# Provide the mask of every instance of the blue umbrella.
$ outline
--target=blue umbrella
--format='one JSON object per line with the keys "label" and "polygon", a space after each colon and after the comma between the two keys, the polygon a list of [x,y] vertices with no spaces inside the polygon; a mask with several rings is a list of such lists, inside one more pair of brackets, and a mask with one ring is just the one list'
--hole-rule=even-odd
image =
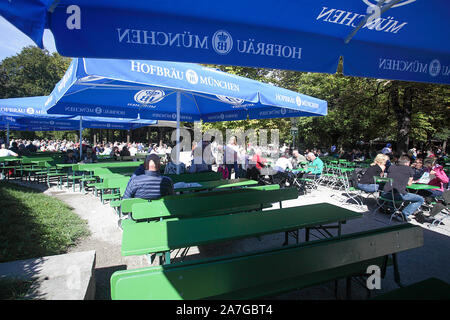
{"label": "blue umbrella", "polygon": [[62,78],[56,85],[46,102],[47,113],[111,117],[123,117],[177,121],[176,140],[176,151],[179,156],[180,140],[180,121],[197,121],[202,120],[206,122],[285,117],[320,116],[327,114],[327,102],[322,100],[264,83],[194,64],[186,63],[137,60],[126,60],[75,58]]}
{"label": "blue umbrella", "polygon": [[348,1],[336,0],[295,1],[283,0],[275,2],[271,0],[250,1],[240,0],[218,1],[162,1],[140,0],[131,1],[89,0],[13,0],[0,3],[0,13],[42,47],[43,32],[46,27],[52,31],[58,52],[65,56],[78,57],[145,59],[223,64],[331,73],[335,74],[340,56],[344,58],[344,71],[345,75],[450,84],[450,23],[447,16],[450,11],[450,2],[446,0],[359,0]]}
{"label": "blue umbrella", "polygon": [[94,59],[79,59],[75,58],[62,78],[56,85],[46,102],[47,113],[88,116],[119,117],[177,121],[176,140],[176,152],[179,156],[180,140],[180,121],[203,121],[207,122],[286,117],[321,116],[327,114],[327,102],[292,91],[194,64],[186,63],[134,60]]}
{"label": "blue umbrella", "polygon": [[83,128],[117,129],[124,130],[136,129],[145,126],[156,124],[155,120],[132,119],[116,118],[88,117],[48,114],[45,109],[45,103],[49,100],[49,96],[39,96],[35,97],[14,98],[6,99],[0,99],[0,127],[7,129],[7,140],[9,143],[9,130],[36,131],[49,131],[80,130],[80,144],[81,142],[81,133]]}
{"label": "blue umbrella", "polygon": [[250,79],[230,74],[195,64],[186,63],[134,60],[96,59],[79,59],[75,58],[62,78],[56,85],[46,102],[48,114],[138,118],[142,119],[194,121],[202,120],[206,122],[284,117],[321,116],[327,114],[327,102],[319,99]]}

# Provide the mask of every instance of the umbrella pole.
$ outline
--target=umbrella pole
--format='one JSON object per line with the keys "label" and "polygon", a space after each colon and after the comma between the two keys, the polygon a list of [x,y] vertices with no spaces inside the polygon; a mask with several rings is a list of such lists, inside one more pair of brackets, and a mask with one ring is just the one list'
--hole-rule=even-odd
{"label": "umbrella pole", "polygon": [[82,126],[82,116],[80,116],[80,126],[79,131],[80,141],[79,145],[80,149],[80,162],[82,159],[82,129],[83,131]]}
{"label": "umbrella pole", "polygon": [[6,149],[9,149],[10,143],[9,144],[10,138],[9,140],[10,132],[9,122],[8,121],[6,125],[7,129],[6,145]]}
{"label": "umbrella pole", "polygon": [[177,115],[177,119],[176,138],[176,143],[177,163],[178,161],[177,170],[177,175],[181,174],[180,173],[180,168],[179,164],[180,160],[180,119],[181,99],[181,94],[178,90],[177,92],[176,101]]}

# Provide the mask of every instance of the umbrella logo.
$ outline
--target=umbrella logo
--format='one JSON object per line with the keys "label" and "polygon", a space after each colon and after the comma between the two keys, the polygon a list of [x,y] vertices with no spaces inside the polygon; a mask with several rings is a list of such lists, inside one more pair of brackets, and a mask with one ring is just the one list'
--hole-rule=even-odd
{"label": "umbrella logo", "polygon": [[102,113],[102,109],[100,107],[96,107],[98,108],[95,108],[95,113],[97,114],[101,114]]}
{"label": "umbrella logo", "polygon": [[27,108],[26,112],[29,114],[34,114],[35,110],[34,109],[30,107],[31,108]]}
{"label": "umbrella logo", "polygon": [[219,95],[216,95],[221,101],[229,104],[238,105],[242,104],[245,101],[242,99],[236,98]]}
{"label": "umbrella logo", "polygon": [[[392,6],[393,8],[405,5],[417,1],[415,0],[403,0],[405,1],[400,1],[400,2]],[[369,6],[376,5],[377,5],[377,0],[363,0],[363,2]],[[387,5],[395,0],[387,0],[383,3]]]}
{"label": "umbrella logo", "polygon": [[299,106],[303,105],[302,104],[302,100],[298,95],[296,98],[296,104]]}
{"label": "umbrella logo", "polygon": [[429,68],[429,74],[433,77],[437,76],[439,73],[441,69],[441,65],[439,60],[435,59],[432,61],[431,62]]}
{"label": "umbrella logo", "polygon": [[285,115],[287,111],[286,108],[281,108],[281,114],[284,115]]}
{"label": "umbrella logo", "polygon": [[186,72],[186,80],[190,83],[194,85],[197,84],[199,79],[197,74],[194,70],[190,69],[189,68]]}
{"label": "umbrella logo", "polygon": [[107,127],[109,128],[111,126],[108,122]]}
{"label": "umbrella logo", "polygon": [[160,90],[141,90],[135,94],[134,99],[137,102],[141,104],[149,104],[156,103],[162,100],[165,96],[165,95],[164,91]]}
{"label": "umbrella logo", "polygon": [[50,125],[54,125],[54,121],[50,121]]}
{"label": "umbrella logo", "polygon": [[173,113],[171,117],[173,118],[171,119],[176,119],[177,118],[177,114],[175,113]]}
{"label": "umbrella logo", "polygon": [[231,35],[227,31],[221,30],[217,30],[214,34],[212,38],[212,46],[216,53],[223,55],[228,54],[231,50],[233,46],[233,41]]}

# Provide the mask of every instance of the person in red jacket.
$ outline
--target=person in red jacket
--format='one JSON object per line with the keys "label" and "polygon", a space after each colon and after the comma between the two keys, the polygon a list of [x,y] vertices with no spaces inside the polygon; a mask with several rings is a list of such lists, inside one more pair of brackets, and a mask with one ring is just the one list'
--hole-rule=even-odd
{"label": "person in red jacket", "polygon": [[268,160],[262,157],[262,153],[261,149],[257,149],[255,153],[252,158],[252,162],[256,164],[256,167],[258,170],[259,171],[264,167],[266,166],[267,161]]}
{"label": "person in red jacket", "polygon": [[429,157],[424,160],[424,165],[427,169],[429,173],[430,177],[429,185],[437,186],[440,188],[438,189],[426,190],[431,193],[432,197],[442,196],[444,189],[444,185],[447,185],[449,183],[449,179],[444,171],[442,166],[436,163],[436,158]]}

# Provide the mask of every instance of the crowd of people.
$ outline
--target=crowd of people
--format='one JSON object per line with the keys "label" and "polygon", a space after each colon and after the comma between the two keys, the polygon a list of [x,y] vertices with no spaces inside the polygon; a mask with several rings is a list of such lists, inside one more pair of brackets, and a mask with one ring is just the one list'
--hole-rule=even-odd
{"label": "crowd of people", "polygon": [[[432,203],[441,197],[444,192],[449,192],[449,179],[442,164],[448,159],[445,154],[440,148],[434,151],[423,152],[419,151],[415,148],[410,149],[407,154],[397,155],[392,151],[390,144],[387,144],[375,158],[373,162],[358,181],[357,188],[369,193],[380,191],[382,198],[403,201],[408,202],[402,209],[401,213],[404,221],[409,221],[413,216],[418,223],[432,222],[432,217],[424,215],[420,209],[425,202]],[[418,193],[409,192],[408,187],[414,183],[427,184],[436,188],[430,189],[418,190]],[[386,182],[377,182],[374,177],[385,177],[391,179]]]}
{"label": "crowd of people", "polygon": [[[27,140],[23,139],[11,140],[9,148],[1,141],[0,156],[18,156],[30,154],[37,151],[56,152],[66,152],[65,163],[95,162],[99,156],[115,158],[126,156],[134,156],[139,153],[150,154],[142,166],[137,169],[133,177],[144,175],[148,172],[158,172],[147,174],[155,179],[140,177],[128,186],[135,189],[126,191],[126,197],[147,192],[152,197],[158,193],[152,189],[163,181],[158,176],[162,156],[165,165],[164,174],[205,172],[213,170],[213,165],[221,173],[223,179],[240,178],[258,179],[262,175],[275,175],[302,166],[306,168],[302,174],[304,178],[318,179],[323,172],[324,164],[321,158],[326,156],[351,161],[362,161],[373,159],[371,165],[364,172],[357,183],[356,187],[368,193],[382,192],[383,196],[388,198],[392,196],[391,190],[395,189],[395,196],[410,203],[401,211],[407,221],[416,211],[415,218],[419,220],[425,220],[417,211],[427,198],[438,198],[449,188],[449,179],[443,169],[443,165],[448,158],[444,151],[440,148],[423,151],[413,147],[406,154],[400,155],[396,154],[389,143],[380,150],[361,150],[357,148],[351,150],[337,149],[334,145],[327,149],[316,148],[300,150],[291,148],[284,144],[280,148],[270,145],[264,147],[250,145],[238,145],[235,137],[231,137],[227,144],[221,144],[202,141],[193,143],[188,161],[178,162],[171,158],[172,147],[165,144],[153,144],[117,142],[89,144],[86,140],[82,142],[83,158],[79,158],[79,142],[63,140]],[[435,189],[421,191],[417,193],[408,193],[407,186],[413,183],[421,183],[433,185]],[[378,176],[393,178],[393,184],[379,184],[373,179]],[[174,190],[165,179],[162,193],[169,193]]]}
{"label": "crowd of people", "polygon": [[[67,140],[43,140],[11,139],[9,147],[6,146],[6,142],[0,138],[0,144],[3,150],[0,154],[6,154],[1,156],[7,156],[5,155],[18,156],[28,155],[38,151],[45,152],[63,152],[71,155],[71,162],[81,162],[87,159],[79,159],[80,151],[79,144],[81,143]],[[100,143],[90,144],[89,142],[82,140],[82,154],[91,154],[94,159],[99,155],[108,156],[111,158],[116,158],[120,156],[134,156],[139,153],[154,153],[163,154],[171,152],[171,147],[164,144],[160,145],[154,144],[147,144],[134,142],[130,143],[122,142]]]}

